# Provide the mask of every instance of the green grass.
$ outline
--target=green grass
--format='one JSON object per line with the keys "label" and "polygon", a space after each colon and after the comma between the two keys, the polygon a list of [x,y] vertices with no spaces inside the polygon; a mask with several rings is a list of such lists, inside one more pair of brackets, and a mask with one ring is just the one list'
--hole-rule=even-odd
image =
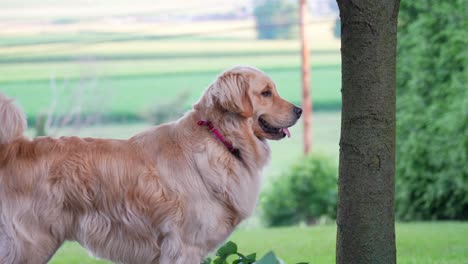
{"label": "green grass", "polygon": [[[82,50],[77,49],[78,56],[103,56],[107,59],[70,60],[65,59],[73,55],[73,46],[35,45],[24,48],[0,49],[6,56],[0,57],[0,91],[16,98],[30,117],[36,116],[39,112],[47,110],[51,104],[53,91],[52,79],[61,88],[69,94],[80,87],[85,89],[95,88],[95,92],[84,99],[98,95],[108,98],[104,111],[111,113],[125,113],[136,114],[149,109],[158,102],[170,99],[185,91],[189,91],[191,95],[187,103],[187,107],[198,99],[202,92],[216,77],[220,72],[239,63],[251,65],[261,68],[274,79],[282,96],[296,103],[300,102],[301,89],[300,62],[297,43],[290,41],[247,41],[243,42],[235,41],[169,41],[160,43],[144,42],[118,43],[103,43],[86,47]],[[339,50],[312,50],[311,80],[313,103],[317,108],[339,108],[341,98],[340,93],[341,81]],[[57,112],[66,111],[66,108],[59,108]],[[67,101],[62,96],[59,101]]]}
{"label": "green grass", "polygon": [[[104,77],[95,79],[95,83],[88,81],[84,82],[85,90],[98,86],[93,94],[83,99],[90,100],[95,96],[107,98],[105,111],[113,113],[130,113],[137,114],[150,109],[159,103],[172,98],[185,91],[191,92],[187,103],[187,107],[195,102],[207,86],[214,80],[221,70],[231,66],[227,61],[225,66],[220,66],[219,70],[208,72],[193,72],[167,73],[163,75],[142,73],[141,75]],[[53,92],[49,79],[4,83],[0,83],[0,90],[9,96],[16,98],[18,103],[22,105],[28,115],[33,116],[40,112],[48,109],[51,105]],[[313,90],[312,94],[314,105],[337,109],[340,104],[340,73],[339,66],[330,66],[332,67],[313,68],[312,84]],[[281,95],[299,105],[301,93],[300,75],[298,67],[288,69],[277,69],[265,70],[276,82]],[[57,87],[69,91],[80,85],[79,81],[68,81],[57,78],[56,83]],[[67,101],[66,94],[60,101]],[[57,110],[65,111],[66,107]]]}
{"label": "green grass", "polygon": [[[181,55],[172,57],[158,58],[157,55],[142,55],[138,58],[133,58],[131,55],[126,58],[121,55],[122,59],[114,57],[110,57],[106,60],[96,60],[92,58],[79,59],[69,62],[44,61],[20,63],[8,62],[2,64],[6,67],[0,68],[0,83],[8,83],[20,81],[49,80],[51,75],[55,75],[58,78],[65,78],[74,79],[82,77],[84,74],[93,74],[99,77],[108,76],[127,76],[152,75],[179,74],[179,79],[184,73],[217,72],[240,63],[244,64],[253,65],[266,70],[278,70],[295,68],[299,68],[301,58],[297,55],[281,54],[276,55],[260,54],[252,55],[243,53],[236,56],[217,55],[197,57],[195,54],[185,56]],[[332,55],[327,54],[315,56],[318,61],[312,63],[312,68],[327,68],[331,67],[338,68],[340,62],[338,53]],[[88,67],[88,73],[82,71]]]}
{"label": "green grass", "polygon": [[[336,230],[335,226],[318,226],[309,228],[302,228],[296,227],[272,229],[238,230],[230,239],[239,243],[241,252],[256,252],[263,254],[269,250],[273,250],[288,263],[293,263],[301,261],[308,261],[312,264],[317,263],[334,263]],[[468,263],[468,244],[466,240],[468,233],[468,223],[444,222],[436,223],[399,223],[396,227],[396,235],[398,263],[403,264],[455,264]]]}
{"label": "green grass", "polygon": [[[52,103],[53,86],[52,80],[69,95],[80,87],[87,89],[94,88],[92,94],[82,99],[86,100],[97,95],[107,98],[103,111],[113,114],[137,115],[148,110],[157,103],[173,98],[182,92],[189,91],[190,95],[186,107],[188,107],[199,98],[202,92],[216,77],[224,69],[240,64],[253,65],[267,72],[275,81],[281,94],[296,104],[300,103],[301,86],[299,46],[297,41],[218,40],[214,41],[199,40],[135,41],[87,43],[70,44],[64,41],[72,36],[65,36],[63,42],[55,44],[33,44],[24,46],[0,47],[0,91],[16,98],[30,117],[34,117],[40,112],[46,111]],[[311,81],[313,102],[315,107],[323,109],[338,109],[340,105],[340,89],[341,85],[340,58],[338,49],[312,49],[311,54]],[[59,114],[68,110],[66,107],[59,107],[55,110]],[[59,101],[67,101],[67,97],[58,97]]]}
{"label": "green grass", "polygon": [[[227,55],[241,52],[245,53],[266,54],[264,53],[282,54],[300,51],[300,43],[295,40],[262,40],[250,39],[246,40],[224,39],[212,39],[208,41],[205,39],[191,38],[181,39],[168,39],[159,40],[147,38],[152,35],[144,35],[140,32],[134,33],[120,33],[98,32],[86,32],[53,34],[45,36],[32,34],[15,36],[11,35],[0,40],[0,51],[5,57],[0,58],[0,62],[6,59],[37,58],[46,59],[50,57],[71,57],[105,55],[118,57],[121,55],[136,55],[149,54],[162,56],[175,55],[180,56],[193,54],[194,50],[198,54],[208,54],[208,56],[215,54]],[[23,45],[8,45],[2,41],[9,38],[12,40],[26,38],[36,39],[38,42],[43,41],[45,43],[27,43]],[[314,48],[310,51],[317,55],[322,54],[331,54],[336,53],[337,49],[332,46],[325,49]],[[46,42],[52,39],[57,43],[52,43]],[[118,39],[116,36],[122,36]],[[75,41],[71,43],[68,41]]]}
{"label": "green grass", "polygon": [[[228,239],[238,243],[240,252],[247,253],[255,252],[260,256],[271,250],[273,250],[288,263],[295,263],[301,261],[307,261],[311,264],[326,264],[335,263],[336,226],[332,225],[323,226],[275,228],[267,229],[238,230]],[[450,222],[430,222],[426,223],[397,223],[396,230],[397,257],[399,264],[461,264],[468,263],[468,244],[466,239],[468,235],[468,223]],[[100,261],[87,257],[87,253],[76,243],[67,243],[59,251],[50,263],[55,264],[75,264],[108,263],[104,261]]]}

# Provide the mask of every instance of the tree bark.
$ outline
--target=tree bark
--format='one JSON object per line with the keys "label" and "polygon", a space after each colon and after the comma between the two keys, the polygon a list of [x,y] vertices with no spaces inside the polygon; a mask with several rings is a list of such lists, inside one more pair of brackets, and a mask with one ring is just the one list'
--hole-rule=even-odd
{"label": "tree bark", "polygon": [[341,25],[342,81],[342,116],[340,145],[338,211],[337,224],[337,264],[391,264],[396,262],[394,211],[395,138],[396,42],[399,0],[337,0],[340,9]]}

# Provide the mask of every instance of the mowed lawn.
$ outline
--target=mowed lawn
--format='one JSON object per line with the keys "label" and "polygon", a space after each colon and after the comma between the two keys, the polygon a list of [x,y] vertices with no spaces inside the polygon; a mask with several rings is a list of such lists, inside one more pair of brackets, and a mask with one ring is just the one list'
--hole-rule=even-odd
{"label": "mowed lawn", "polygon": [[[304,261],[314,264],[331,264],[335,262],[336,227],[331,225],[323,226],[299,227],[237,230],[229,239],[239,244],[239,251],[245,253],[257,252],[258,255],[262,255],[272,249],[289,264]],[[468,223],[452,222],[429,222],[427,223],[397,223],[396,230],[397,257],[399,264],[463,264],[468,263]],[[51,264],[84,264],[107,263],[90,257],[77,243],[66,243],[52,260]]]}

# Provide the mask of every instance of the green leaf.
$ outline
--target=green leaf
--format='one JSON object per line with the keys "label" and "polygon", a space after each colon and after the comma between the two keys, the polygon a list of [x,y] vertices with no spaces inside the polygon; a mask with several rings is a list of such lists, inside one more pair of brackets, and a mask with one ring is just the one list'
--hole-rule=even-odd
{"label": "green leaf", "polygon": [[[239,257],[240,258],[232,262],[232,264],[251,264],[255,263],[255,254],[249,254],[250,258],[249,259],[247,255],[247,257],[239,253],[237,253]],[[252,255],[254,255],[253,257],[252,259]]]}
{"label": "green leaf", "polygon": [[248,255],[244,258],[251,260],[254,260],[255,262],[256,258],[256,253],[253,253]]}
{"label": "green leaf", "polygon": [[307,262],[298,262],[300,263],[295,263],[298,264],[310,264]]}
{"label": "green leaf", "polygon": [[216,258],[213,262],[213,264],[227,264],[226,258],[224,257],[220,257]]}
{"label": "green leaf", "polygon": [[207,258],[200,264],[211,264],[211,260],[212,262],[211,258]]}
{"label": "green leaf", "polygon": [[274,253],[270,251],[258,261],[257,260],[256,264],[280,264],[279,260],[277,258]]}
{"label": "green leaf", "polygon": [[238,252],[236,253],[240,259],[245,259],[245,255],[241,254],[243,253]]}
{"label": "green leaf", "polygon": [[237,246],[234,242],[230,241],[228,242],[220,248],[219,248],[217,252],[217,256],[226,258],[231,255],[237,253]]}

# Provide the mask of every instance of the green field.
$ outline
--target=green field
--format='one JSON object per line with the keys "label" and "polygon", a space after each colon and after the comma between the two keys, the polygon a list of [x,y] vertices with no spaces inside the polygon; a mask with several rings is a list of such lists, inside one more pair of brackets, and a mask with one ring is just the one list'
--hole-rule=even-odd
{"label": "green field", "polygon": [[[178,1],[154,6],[151,1],[138,0],[131,6],[119,1],[113,1],[114,5],[104,2],[96,2],[92,8],[83,1],[66,2],[54,0],[42,1],[38,3],[29,0],[9,1],[5,3],[4,17],[0,18],[0,92],[16,98],[32,121],[42,112],[47,112],[53,107],[54,114],[62,115],[78,108],[84,113],[100,112],[114,120],[124,116],[133,119],[141,119],[141,115],[161,103],[166,102],[182,93],[188,93],[189,97],[183,106],[188,109],[200,96],[203,91],[223,70],[239,64],[256,66],[271,75],[283,97],[297,104],[301,102],[300,44],[299,40],[256,40],[255,35],[255,22],[250,20],[185,23],[146,23],[132,22],[119,25],[109,24],[108,19],[124,14],[140,16],[181,12],[180,7],[174,9],[175,2],[188,6],[201,4],[195,1]],[[316,110],[339,109],[341,101],[340,89],[341,85],[339,42],[332,34],[333,20],[311,23],[309,35],[311,42],[311,80],[313,104]],[[221,5],[215,8],[206,9],[198,7],[188,8],[182,13],[212,12],[227,9]]]}
{"label": "green field", "polygon": [[[146,44],[158,51],[153,53],[133,54],[138,46],[145,50],[145,43],[141,46],[129,45],[132,43],[106,43],[108,49],[102,47],[94,50],[95,54],[86,56],[102,56],[101,51],[108,57],[97,59],[66,59],[70,54],[57,57],[52,52],[44,57],[34,58],[38,53],[29,53],[22,49],[21,54],[0,59],[0,91],[18,100],[30,117],[36,116],[39,112],[47,110],[52,103],[54,89],[71,91],[79,89],[86,91],[93,90],[92,95],[85,95],[83,100],[89,100],[96,95],[107,99],[105,112],[137,115],[164,101],[174,97],[183,92],[189,92],[190,96],[187,103],[186,108],[198,99],[202,92],[216,77],[223,70],[238,64],[252,65],[263,69],[274,79],[281,94],[298,105],[300,101],[301,89],[298,50],[294,51],[292,43],[284,41],[277,43],[271,41],[246,43],[239,41],[239,46],[235,45],[236,41],[223,41],[209,42],[208,46],[214,49],[213,54],[208,54],[202,42],[191,41],[173,42],[157,44],[152,43]],[[338,51],[312,51],[312,93],[314,105],[320,109],[328,108],[339,109],[340,103],[340,60]],[[167,55],[160,52],[169,46],[181,48],[184,52],[177,54],[169,50]],[[56,110],[58,113],[68,111],[65,106]],[[266,52],[277,44],[277,50]],[[226,46],[226,51],[215,50]],[[35,45],[27,47],[34,50]],[[182,49],[186,45],[191,49]],[[129,48],[124,50],[121,45]]]}
{"label": "green field", "polygon": [[[88,102],[100,97],[99,110],[111,115],[124,116],[138,116],[143,112],[184,92],[189,92],[186,108],[198,99],[202,92],[223,70],[239,64],[256,66],[269,74],[276,81],[280,94],[299,105],[301,96],[300,56],[300,43],[297,39],[289,40],[256,40],[255,35],[255,24],[252,20],[160,24],[132,23],[116,26],[106,22],[109,16],[116,16],[125,10],[123,2],[109,10],[109,4],[97,2],[94,8],[83,7],[90,16],[84,15],[79,2],[70,3],[76,10],[59,1],[52,0],[41,3],[39,9],[35,8],[38,4],[27,0],[7,2],[4,18],[0,18],[0,91],[18,99],[30,118],[34,119],[39,113],[48,111],[55,98],[60,104],[53,111],[58,115],[66,113],[76,104],[76,92],[83,90],[80,101]],[[332,36],[331,21],[311,23],[309,35],[311,42],[311,80],[313,103],[316,109],[340,109],[340,92],[341,83],[339,41]],[[146,7],[152,3],[145,0],[138,0],[134,6],[128,7],[128,11],[156,13],[165,12],[168,7]],[[82,112],[98,111],[87,103]]]}
{"label": "green field", "polygon": [[[323,226],[276,228],[269,229],[237,230],[229,239],[239,244],[239,251],[245,253],[257,252],[260,256],[271,250],[273,250],[288,263],[295,263],[301,261],[307,261],[311,264],[328,264],[335,263],[335,253],[336,229],[334,225],[327,225]],[[466,238],[468,234],[468,223],[439,222],[437,223],[399,223],[396,227],[397,258],[399,264],[463,264],[468,263],[468,244]],[[92,258],[76,243],[66,243],[53,259],[51,264],[83,264],[106,263]]]}

